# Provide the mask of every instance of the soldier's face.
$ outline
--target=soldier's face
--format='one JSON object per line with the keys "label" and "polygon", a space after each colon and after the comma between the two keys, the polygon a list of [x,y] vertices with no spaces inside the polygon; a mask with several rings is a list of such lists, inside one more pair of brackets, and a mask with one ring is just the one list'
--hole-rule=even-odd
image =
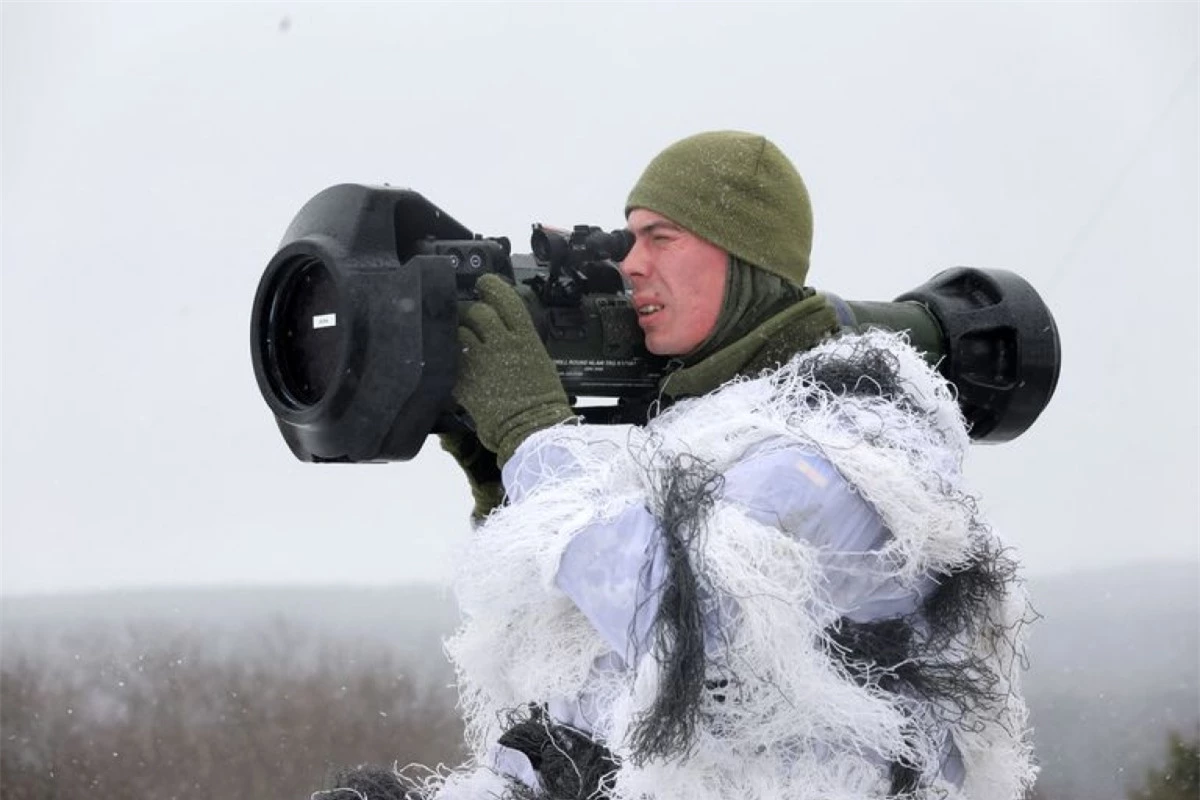
{"label": "soldier's face", "polygon": [[634,209],[628,217],[627,227],[635,236],[634,245],[622,263],[621,270],[633,288],[633,301],[648,351],[660,355],[686,355],[706,339],[715,326],[724,297],[728,258],[726,252],[658,214],[644,209]]}

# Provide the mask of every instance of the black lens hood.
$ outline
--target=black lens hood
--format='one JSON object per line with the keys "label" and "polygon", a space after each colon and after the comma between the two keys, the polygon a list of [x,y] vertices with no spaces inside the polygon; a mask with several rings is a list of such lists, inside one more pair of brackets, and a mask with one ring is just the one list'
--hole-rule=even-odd
{"label": "black lens hood", "polygon": [[[428,236],[469,239],[472,234],[414,191],[346,184],[329,188],[311,199],[296,216],[261,278],[254,302],[251,325],[252,360],[259,388],[292,452],[303,461],[358,463],[410,459],[419,451],[435,420],[449,408],[456,366],[455,353],[457,318],[454,266],[447,256],[415,255],[419,241]],[[291,279],[318,264],[332,283],[337,343],[321,354],[329,360],[327,386],[307,397],[290,386],[281,364],[279,312]]]}

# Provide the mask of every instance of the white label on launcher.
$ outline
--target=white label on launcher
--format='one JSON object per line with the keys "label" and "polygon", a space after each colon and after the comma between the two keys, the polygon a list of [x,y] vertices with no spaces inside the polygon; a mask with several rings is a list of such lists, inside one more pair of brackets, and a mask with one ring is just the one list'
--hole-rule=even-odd
{"label": "white label on launcher", "polygon": [[315,315],[313,318],[313,329],[318,329],[336,326],[336,313],[328,313],[330,314]]}

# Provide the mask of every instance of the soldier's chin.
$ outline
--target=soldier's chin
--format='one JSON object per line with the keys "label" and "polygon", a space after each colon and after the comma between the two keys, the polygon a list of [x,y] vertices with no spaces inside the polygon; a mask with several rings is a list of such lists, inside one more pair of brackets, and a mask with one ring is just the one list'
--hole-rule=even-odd
{"label": "soldier's chin", "polygon": [[654,355],[665,356],[672,356],[677,354],[671,346],[660,337],[656,337],[652,333],[645,336],[645,345],[647,350]]}

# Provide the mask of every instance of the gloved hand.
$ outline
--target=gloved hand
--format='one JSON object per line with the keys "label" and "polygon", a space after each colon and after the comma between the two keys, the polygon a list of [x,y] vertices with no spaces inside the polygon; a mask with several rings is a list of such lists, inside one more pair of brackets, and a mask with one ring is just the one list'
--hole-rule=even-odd
{"label": "gloved hand", "polygon": [[554,366],[538,336],[523,302],[512,287],[499,277],[489,274],[480,278],[477,284],[479,301],[469,304],[461,314],[458,336],[462,351],[459,356],[457,381],[452,394],[475,422],[478,437],[484,447],[496,454],[498,465],[502,467],[526,438],[533,433],[574,417]]}
{"label": "gloved hand", "polygon": [[504,492],[500,470],[495,454],[484,447],[476,435],[468,431],[437,434],[443,449],[453,456],[468,477],[474,502],[472,517],[476,522],[481,521],[493,510],[503,502]]}

